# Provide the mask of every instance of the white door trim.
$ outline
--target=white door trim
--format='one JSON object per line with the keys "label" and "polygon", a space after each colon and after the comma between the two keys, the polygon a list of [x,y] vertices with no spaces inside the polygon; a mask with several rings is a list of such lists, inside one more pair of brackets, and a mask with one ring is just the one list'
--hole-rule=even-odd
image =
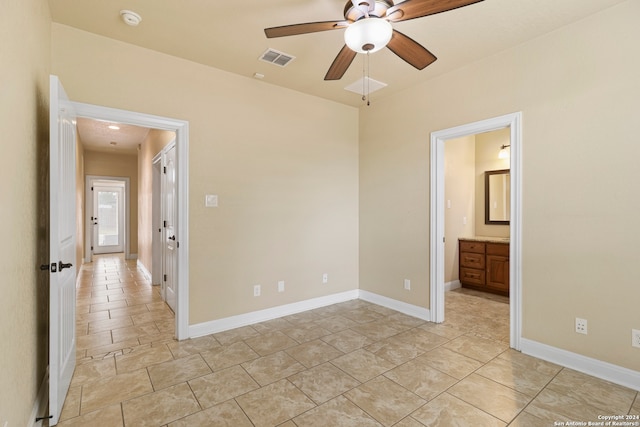
{"label": "white door trim", "polygon": [[121,123],[176,132],[177,198],[178,213],[177,211],[176,235],[179,245],[177,264],[177,281],[176,337],[180,340],[189,338],[189,205],[189,125],[187,121],[141,113],[82,103],[72,102],[78,116],[94,119],[112,121]]}
{"label": "white door trim", "polygon": [[165,298],[164,291],[164,283],[162,280],[162,245],[161,232],[162,228],[161,217],[162,208],[161,185],[162,150],[152,160],[152,249],[152,269],[151,274],[152,280],[152,284],[157,285],[161,285],[161,292],[163,299]]}
{"label": "white door trim", "polygon": [[444,232],[445,228],[444,153],[444,143],[448,140],[510,127],[511,137],[510,157],[511,195],[510,251],[510,344],[513,349],[520,350],[522,333],[522,168],[522,112],[517,112],[502,116],[431,133],[430,144],[430,280],[430,313],[432,322],[440,323],[444,321]]}
{"label": "white door trim", "polygon": [[84,262],[91,262],[92,254],[91,246],[92,246],[93,227],[91,219],[93,215],[93,197],[91,192],[91,188],[95,181],[105,181],[124,182],[125,213],[124,226],[125,227],[124,246],[125,259],[132,259],[130,244],[130,177],[124,177],[102,176],[92,175],[85,175],[85,251]]}

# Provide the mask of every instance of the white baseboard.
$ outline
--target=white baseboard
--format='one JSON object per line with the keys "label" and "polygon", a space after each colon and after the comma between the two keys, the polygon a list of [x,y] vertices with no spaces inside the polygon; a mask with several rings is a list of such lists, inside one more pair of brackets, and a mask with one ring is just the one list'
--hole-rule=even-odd
{"label": "white baseboard", "polygon": [[354,290],[307,300],[243,314],[202,323],[189,326],[189,337],[197,337],[217,333],[236,328],[266,321],[334,304],[351,300],[358,298],[358,290]]}
{"label": "white baseboard", "polygon": [[149,272],[139,259],[137,259],[137,267],[143,274],[147,280],[151,281],[152,279],[151,273],[149,273]]}
{"label": "white baseboard", "polygon": [[430,318],[430,313],[429,309],[424,308],[386,297],[377,294],[362,290],[359,290],[359,298],[365,301],[369,302],[395,310],[413,317],[428,321]]}
{"label": "white baseboard", "polygon": [[29,420],[29,424],[26,424],[30,427],[38,427],[42,426],[42,420],[36,422],[36,418],[43,417],[47,415],[48,404],[49,374],[49,368],[48,365],[45,374],[37,395]]}
{"label": "white baseboard", "polygon": [[640,372],[632,370],[565,350],[554,347],[524,338],[521,338],[521,349],[522,353],[536,357],[580,372],[629,388],[640,391]]}
{"label": "white baseboard", "polygon": [[445,291],[450,291],[459,288],[461,288],[461,283],[459,280],[455,280],[450,282],[445,283],[444,287]]}
{"label": "white baseboard", "polygon": [[134,254],[136,253],[132,254],[129,254],[127,257],[128,260],[131,260],[138,259],[138,254]]}

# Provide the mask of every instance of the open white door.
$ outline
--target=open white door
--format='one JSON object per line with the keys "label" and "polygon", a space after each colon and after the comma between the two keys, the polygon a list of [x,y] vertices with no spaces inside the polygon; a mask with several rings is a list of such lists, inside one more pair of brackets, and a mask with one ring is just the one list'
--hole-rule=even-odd
{"label": "open white door", "polygon": [[172,144],[165,154],[165,162],[163,179],[164,185],[162,191],[164,200],[163,204],[164,236],[165,234],[164,249],[164,260],[163,265],[164,273],[165,295],[166,301],[173,311],[176,312],[176,262],[177,258],[176,227],[176,167],[175,144]]}
{"label": "open white door", "polygon": [[52,75],[50,79],[50,263],[49,267],[50,283],[50,327],[49,362],[49,415],[52,417],[48,425],[57,425],[59,418],[75,367],[75,297],[76,267],[71,263],[75,261],[76,239],[75,171],[76,129],[74,109],[57,77]]}

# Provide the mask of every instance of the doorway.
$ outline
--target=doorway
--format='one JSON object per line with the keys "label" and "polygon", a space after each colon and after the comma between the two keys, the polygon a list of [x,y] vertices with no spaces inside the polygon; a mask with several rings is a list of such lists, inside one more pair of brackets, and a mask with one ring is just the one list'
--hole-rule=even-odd
{"label": "doorway", "polygon": [[444,281],[445,271],[445,144],[447,140],[508,128],[510,133],[510,157],[511,219],[509,227],[510,239],[509,251],[510,267],[509,273],[510,329],[510,347],[520,350],[521,328],[521,246],[522,227],[521,200],[522,183],[521,172],[522,114],[519,112],[431,133],[430,160],[430,272],[430,321],[438,323],[444,322],[445,316],[445,308],[444,301],[445,285]]}
{"label": "doorway", "polygon": [[176,336],[178,340],[189,339],[189,228],[188,189],[189,164],[188,160],[189,144],[188,122],[181,120],[81,103],[72,103],[75,108],[78,117],[106,121],[175,132],[176,137],[175,148],[175,223],[174,232],[176,248],[175,257],[175,306]]}
{"label": "doorway", "polygon": [[92,255],[123,252],[126,260],[130,258],[130,228],[128,227],[130,215],[129,196],[129,178],[122,177],[93,176],[88,174],[85,179],[85,262],[90,262]]}

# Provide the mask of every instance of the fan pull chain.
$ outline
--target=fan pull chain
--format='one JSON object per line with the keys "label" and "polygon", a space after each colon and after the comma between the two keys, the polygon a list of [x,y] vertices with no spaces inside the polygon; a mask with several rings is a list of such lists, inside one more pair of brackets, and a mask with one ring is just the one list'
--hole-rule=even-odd
{"label": "fan pull chain", "polygon": [[368,107],[370,104],[370,53],[367,51],[366,56],[363,60],[363,87],[362,101],[366,101]]}

